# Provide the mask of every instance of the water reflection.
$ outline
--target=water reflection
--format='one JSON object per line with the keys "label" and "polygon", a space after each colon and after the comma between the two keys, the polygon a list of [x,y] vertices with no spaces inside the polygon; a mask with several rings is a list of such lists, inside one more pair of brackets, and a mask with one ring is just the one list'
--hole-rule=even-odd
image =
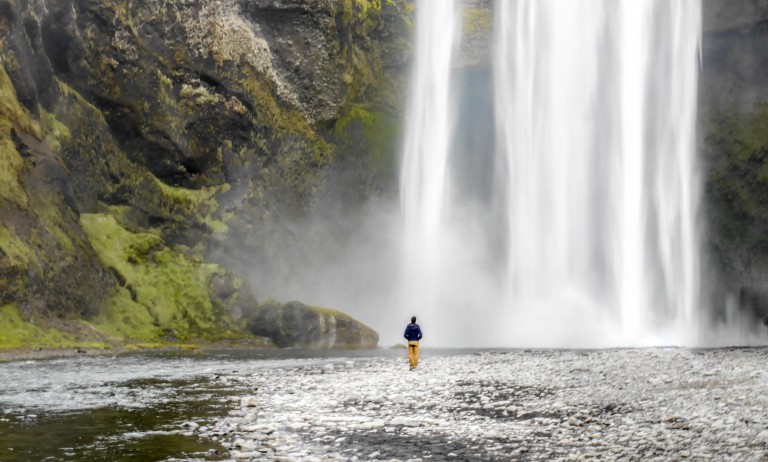
{"label": "water reflection", "polygon": [[[395,350],[351,351],[257,350],[229,350],[198,353],[184,352],[157,352],[112,356],[95,356],[0,363],[0,460],[5,462],[52,461],[103,461],[220,460],[227,457],[228,452],[215,441],[201,440],[183,424],[187,421],[204,427],[227,413],[240,396],[248,392],[245,384],[235,380],[221,380],[228,375],[240,377],[268,368],[278,368],[340,361],[375,356],[402,356],[403,352]],[[446,350],[432,354],[457,354],[460,350]]]}

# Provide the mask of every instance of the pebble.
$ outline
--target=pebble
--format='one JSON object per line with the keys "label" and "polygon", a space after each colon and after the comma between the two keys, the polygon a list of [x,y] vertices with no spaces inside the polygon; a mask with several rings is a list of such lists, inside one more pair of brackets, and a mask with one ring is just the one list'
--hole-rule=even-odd
{"label": "pebble", "polygon": [[253,396],[246,396],[241,399],[241,407],[245,408],[250,407],[254,407],[258,406],[258,401],[257,397]]}
{"label": "pebble", "polygon": [[[578,352],[543,350],[423,357],[417,371],[408,371],[407,358],[370,357],[346,361],[321,360],[242,376],[227,376],[228,381],[259,392],[238,397],[231,412],[205,428],[186,421],[182,427],[218,438],[234,461],[335,461],[518,460],[768,460],[768,387],[768,376],[761,371],[768,360],[768,349],[743,349],[692,351],[683,349],[649,348]],[[271,380],[277,372],[282,380]]]}

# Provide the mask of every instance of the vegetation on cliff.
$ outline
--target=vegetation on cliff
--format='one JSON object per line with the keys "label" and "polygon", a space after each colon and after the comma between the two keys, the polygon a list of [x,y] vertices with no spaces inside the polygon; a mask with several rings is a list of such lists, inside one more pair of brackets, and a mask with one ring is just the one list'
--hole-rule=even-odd
{"label": "vegetation on cliff", "polygon": [[747,272],[768,270],[768,105],[762,105],[753,114],[734,110],[722,113],[713,119],[705,129],[704,157],[708,164],[708,175],[705,193],[706,212],[710,228],[710,243],[719,268],[734,279],[747,278],[742,282],[749,284],[752,278]]}
{"label": "vegetation on cliff", "polygon": [[[705,226],[705,258],[716,284],[708,284],[712,304],[723,312],[726,297],[737,302],[742,309],[763,318],[768,311],[768,297],[764,297],[768,283],[765,277],[768,271],[768,87],[765,80],[768,64],[758,50],[764,50],[768,41],[768,31],[765,27],[765,7],[755,3],[738,5],[720,0],[708,0],[703,3],[704,31],[702,53],[702,67],[699,85],[699,138],[703,181],[702,206],[702,221]],[[750,293],[759,294],[760,303],[754,304]]]}
{"label": "vegetation on cliff", "polygon": [[[327,219],[327,233],[344,237],[355,215],[372,198],[395,194],[397,160],[412,38],[414,3],[408,0],[253,1],[67,0],[46,3],[0,0],[0,325],[10,327],[0,334],[0,347],[98,345],[125,342],[181,342],[250,336],[254,330],[252,313],[264,307],[254,300],[271,295],[275,286],[295,273],[309,243],[301,243],[308,217]],[[768,265],[768,113],[763,61],[746,58],[742,48],[763,49],[767,35],[753,13],[744,15],[751,23],[726,21],[705,35],[700,141],[704,155],[705,207],[712,261],[729,285],[763,284]],[[463,18],[462,65],[479,67],[488,56],[492,26],[491,1],[467,0]]]}
{"label": "vegetation on cliff", "polygon": [[[0,303],[3,319],[19,335],[0,337],[0,346],[58,346],[80,341],[181,341],[245,336],[243,317],[257,306],[249,284],[224,267],[245,272],[256,262],[268,274],[286,269],[280,251],[292,242],[291,222],[302,218],[337,190],[354,189],[346,205],[354,207],[391,188],[408,49],[413,5],[403,0],[294,1],[289,3],[186,0],[179,2],[121,0],[117,2],[66,0],[45,7],[0,0]],[[254,288],[268,296],[268,284]]]}

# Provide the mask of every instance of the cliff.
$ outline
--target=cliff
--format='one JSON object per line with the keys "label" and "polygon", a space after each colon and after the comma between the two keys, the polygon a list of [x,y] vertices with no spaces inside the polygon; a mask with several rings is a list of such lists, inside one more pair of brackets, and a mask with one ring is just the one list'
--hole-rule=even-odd
{"label": "cliff", "polygon": [[702,222],[705,226],[704,253],[711,281],[705,283],[711,292],[706,296],[723,315],[727,299],[760,316],[768,315],[768,297],[758,306],[752,306],[750,291],[764,292],[768,284],[768,78],[768,3],[764,0],[746,0],[735,2],[720,0],[704,0],[704,26],[699,97],[699,147],[703,180],[702,203]]}
{"label": "cliff", "polygon": [[251,287],[239,276],[257,261],[267,274],[281,274],[273,249],[291,246],[293,223],[324,203],[351,209],[361,206],[369,196],[391,189],[410,40],[412,6],[402,0],[242,0],[200,1],[0,0],[0,285],[0,304],[4,322],[28,322],[31,332],[0,338],[0,344],[50,344],[48,333],[64,343],[89,340],[221,339],[242,336],[257,295],[269,295],[269,287]]}
{"label": "cliff", "polygon": [[[414,7],[412,0],[114,0],[0,0],[0,325],[15,326],[0,333],[0,346],[42,346],[96,343],[240,339],[278,327],[256,325],[266,312],[256,299],[269,297],[305,262],[308,251],[325,245],[307,223],[321,216],[325,233],[342,241],[355,232],[361,212],[373,198],[396,198],[397,166],[412,40]],[[706,298],[721,313],[727,297],[760,314],[768,311],[768,81],[768,0],[705,0],[698,143],[701,156],[703,246],[708,280]],[[489,59],[493,1],[466,0],[456,83],[473,115],[460,114],[456,150],[469,153],[491,150],[493,122]],[[290,312],[278,307],[269,301],[270,311]],[[481,164],[466,164],[473,173]]]}

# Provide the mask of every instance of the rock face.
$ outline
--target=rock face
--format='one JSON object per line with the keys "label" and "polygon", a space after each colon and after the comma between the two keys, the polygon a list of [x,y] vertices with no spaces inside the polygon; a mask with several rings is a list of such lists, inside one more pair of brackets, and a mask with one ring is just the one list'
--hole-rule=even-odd
{"label": "rock face", "polygon": [[104,335],[152,338],[165,331],[180,337],[234,335],[246,313],[256,305],[244,280],[232,275],[251,276],[252,261],[259,261],[255,290],[269,296],[275,282],[291,272],[287,253],[301,237],[302,220],[313,211],[332,205],[352,213],[370,198],[392,189],[397,158],[398,117],[406,90],[405,80],[410,47],[412,5],[408,1],[332,0],[222,0],[140,1],[64,0],[55,2],[0,0],[0,306],[28,321],[55,317],[74,322],[83,317]]}
{"label": "rock face", "polygon": [[702,222],[706,225],[705,242],[705,263],[709,274],[717,283],[704,285],[712,292],[705,294],[705,300],[711,300],[717,312],[724,314],[725,299],[735,300],[745,310],[755,314],[756,322],[768,309],[762,297],[753,297],[754,289],[766,286],[768,270],[768,142],[768,24],[768,0],[747,0],[736,2],[720,0],[703,0],[704,31],[702,39],[702,70],[700,76],[699,105],[699,149],[702,161],[701,170],[704,182],[702,194]]}
{"label": "rock face", "polygon": [[768,322],[768,286],[765,285],[761,286],[741,286],[738,293],[740,307],[760,319],[764,322]]}
{"label": "rock face", "polygon": [[[321,217],[326,235],[342,241],[356,231],[357,219],[371,199],[395,197],[403,105],[407,98],[407,71],[412,52],[413,0],[115,0],[0,0],[0,308],[26,321],[86,319],[101,335],[152,338],[165,331],[180,337],[229,335],[240,330],[256,302],[245,280],[262,296],[269,296],[295,273],[320,244],[307,223]],[[768,0],[704,0],[703,71],[701,77],[701,137],[708,264],[723,283],[712,296],[718,301],[744,287],[762,286],[768,273],[768,71]],[[460,85],[488,89],[493,1],[464,0]],[[459,138],[459,151],[484,151],[493,147]],[[490,113],[462,125],[493,126]],[[472,93],[474,101],[490,100],[493,95]]]}
{"label": "rock face", "polygon": [[269,302],[256,309],[250,324],[250,331],[256,335],[272,338],[279,347],[293,347],[317,349],[367,349],[376,348],[379,337],[377,333],[367,326],[338,311],[308,306],[298,302],[291,302],[284,304]]}

